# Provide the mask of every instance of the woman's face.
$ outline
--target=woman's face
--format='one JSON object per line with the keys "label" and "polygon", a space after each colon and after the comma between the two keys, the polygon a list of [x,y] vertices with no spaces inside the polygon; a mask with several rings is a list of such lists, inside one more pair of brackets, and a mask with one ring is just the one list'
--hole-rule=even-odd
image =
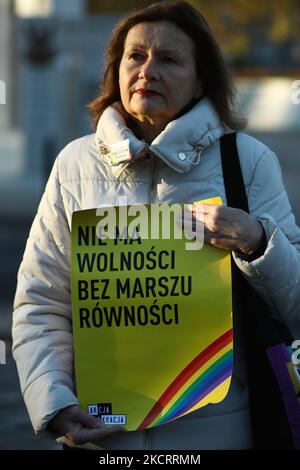
{"label": "woman's face", "polygon": [[119,70],[119,84],[122,104],[127,112],[139,122],[149,122],[162,128],[175,117],[178,112],[194,98],[199,98],[201,94],[201,87],[197,75],[194,54],[194,45],[191,39],[180,29],[172,23],[167,21],[157,21],[159,22],[140,23],[131,28],[127,35]]}

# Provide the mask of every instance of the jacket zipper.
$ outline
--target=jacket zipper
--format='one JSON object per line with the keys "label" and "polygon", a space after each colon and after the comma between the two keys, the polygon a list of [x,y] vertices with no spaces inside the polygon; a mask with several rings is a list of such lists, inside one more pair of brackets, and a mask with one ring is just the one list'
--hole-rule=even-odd
{"label": "jacket zipper", "polygon": [[[149,203],[151,204],[155,202],[155,200],[157,193],[157,184],[158,172],[159,166],[158,157],[152,154],[153,161],[152,172],[150,187],[149,192]],[[146,151],[150,153],[148,154],[151,155],[150,149]]]}

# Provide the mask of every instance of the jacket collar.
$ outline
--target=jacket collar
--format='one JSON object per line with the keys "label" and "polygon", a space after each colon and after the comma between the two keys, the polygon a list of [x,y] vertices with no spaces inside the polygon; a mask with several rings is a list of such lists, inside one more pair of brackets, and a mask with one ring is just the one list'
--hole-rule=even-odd
{"label": "jacket collar", "polygon": [[[114,106],[108,107],[103,113],[98,123],[95,136],[96,145],[99,152],[99,157],[104,160],[106,164],[110,165],[115,175],[119,176],[126,166],[136,159],[144,155],[149,150],[176,171],[183,174],[188,173],[195,164],[199,163],[202,151],[210,146],[224,134],[230,130],[221,122],[212,104],[207,98],[203,98],[187,113],[180,117],[168,123],[165,129],[154,139],[150,145],[137,138],[131,130],[127,127],[124,119]],[[117,144],[123,141],[123,150],[125,157],[126,149],[131,160],[126,161],[116,164],[111,157]]]}

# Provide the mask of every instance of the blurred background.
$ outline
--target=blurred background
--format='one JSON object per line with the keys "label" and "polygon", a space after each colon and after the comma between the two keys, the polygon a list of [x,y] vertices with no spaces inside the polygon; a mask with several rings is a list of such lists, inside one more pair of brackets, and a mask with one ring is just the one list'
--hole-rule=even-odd
{"label": "blurred background", "polygon": [[[58,449],[55,442],[37,439],[33,432],[21,396],[15,366],[12,360],[10,335],[12,307],[17,275],[29,230],[53,162],[60,149],[69,141],[92,132],[86,106],[91,99],[96,96],[103,65],[104,53],[113,25],[125,11],[152,3],[148,1],[115,0],[0,0],[0,243],[2,248],[0,267],[0,339],[6,344],[6,364],[0,364],[0,449]],[[247,132],[269,145],[276,152],[282,167],[284,180],[297,221],[300,222],[300,198],[299,185],[300,161],[300,0],[201,0],[190,1],[206,17],[235,75],[240,110],[248,119]]]}

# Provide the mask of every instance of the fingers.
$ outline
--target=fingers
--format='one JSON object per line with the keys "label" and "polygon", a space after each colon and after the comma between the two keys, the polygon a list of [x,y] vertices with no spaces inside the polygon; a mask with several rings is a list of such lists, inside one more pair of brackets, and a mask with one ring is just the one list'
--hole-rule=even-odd
{"label": "fingers", "polygon": [[[218,248],[229,250],[236,250],[237,240],[233,238],[231,232],[228,236],[225,232],[229,232],[229,230],[225,230],[221,231],[209,218],[211,216],[202,214],[201,215],[197,214],[195,217],[191,218],[191,212],[186,215],[184,211],[182,226],[186,235],[191,235],[195,236],[196,233],[202,233],[202,240]],[[205,217],[205,223],[203,222]]]}
{"label": "fingers", "polygon": [[232,241],[233,240],[222,238],[211,237],[209,241],[212,245],[218,248],[224,249],[229,251],[235,249],[235,247]]}
{"label": "fingers", "polygon": [[60,411],[52,420],[51,429],[56,431],[67,437],[74,445],[82,445],[88,442],[123,431],[124,433],[125,428],[118,426],[107,427],[104,423],[82,410],[78,405],[73,405]]}
{"label": "fingers", "polygon": [[186,236],[190,236],[192,239],[196,237],[219,248],[231,251],[238,250],[243,242],[241,232],[246,231],[242,212],[238,209],[211,204],[195,204],[193,205],[186,205],[181,218],[177,223],[182,226]]}
{"label": "fingers", "polygon": [[193,233],[197,229],[202,228],[202,224],[206,224],[210,222],[210,220],[214,220],[215,215],[216,215],[222,206],[210,204],[185,204],[184,209],[181,213],[177,215],[177,224],[188,231],[192,229]]}
{"label": "fingers", "polygon": [[90,442],[116,434],[120,432],[124,432],[124,428],[118,427],[110,427],[112,428],[107,427],[102,423],[101,427],[90,429],[84,428],[77,422],[69,432],[65,434],[68,439],[75,445],[82,445],[88,442]]}
{"label": "fingers", "polygon": [[213,204],[205,203],[201,203],[199,204],[193,204],[193,210],[197,210],[202,213],[205,214],[210,214],[212,213],[217,209],[224,206]]}
{"label": "fingers", "polygon": [[72,437],[75,437],[77,441],[78,439],[81,441],[87,442],[93,439],[97,439],[104,436],[114,434],[112,433],[120,432],[125,430],[125,428],[121,426],[116,426],[108,427],[102,422],[98,419],[90,415],[78,407],[76,411],[76,422],[74,427],[71,431],[71,434],[76,434]]}
{"label": "fingers", "polygon": [[199,214],[194,212],[196,211],[183,210],[182,213],[178,214],[177,217],[177,224],[183,228],[181,229],[191,229],[194,231],[198,228],[203,228],[203,226],[204,220],[201,220],[200,216],[197,215]]}
{"label": "fingers", "polygon": [[124,428],[123,428],[119,426],[108,427],[104,424],[102,428],[93,429],[88,431],[88,437],[87,441],[90,441],[95,440],[102,437],[107,437],[113,435],[117,433],[125,432]]}

